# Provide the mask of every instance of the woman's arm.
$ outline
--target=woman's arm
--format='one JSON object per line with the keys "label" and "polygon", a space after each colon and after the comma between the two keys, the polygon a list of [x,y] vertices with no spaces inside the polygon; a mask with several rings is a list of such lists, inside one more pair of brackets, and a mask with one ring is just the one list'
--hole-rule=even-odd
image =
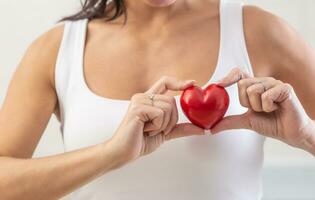
{"label": "woman's arm", "polygon": [[256,77],[273,77],[287,83],[291,84],[295,90],[302,104],[306,111],[312,119],[315,119],[315,103],[314,99],[315,91],[315,86],[314,82],[315,74],[315,52],[294,29],[282,19],[270,13],[256,7],[250,6],[246,6],[244,9],[244,25],[247,45],[254,71]]}
{"label": "woman's arm", "polygon": [[105,143],[76,151],[49,157],[35,159],[8,157],[5,155],[0,156],[0,192],[0,199],[11,200],[35,200],[33,199],[43,200],[58,199],[103,174],[121,166],[122,162],[118,160],[116,154],[112,149],[110,143]]}
{"label": "woman's arm", "polygon": [[51,157],[36,159],[30,159],[39,140],[49,120],[57,105],[57,99],[54,87],[53,79],[54,75],[54,67],[61,38],[62,37],[63,27],[57,27],[39,38],[30,46],[15,73],[10,84],[4,104],[0,112],[0,199],[13,200],[28,199],[32,200],[37,199],[56,199],[63,196],[92,179],[120,165],[113,152],[110,145],[106,143],[73,152]]}

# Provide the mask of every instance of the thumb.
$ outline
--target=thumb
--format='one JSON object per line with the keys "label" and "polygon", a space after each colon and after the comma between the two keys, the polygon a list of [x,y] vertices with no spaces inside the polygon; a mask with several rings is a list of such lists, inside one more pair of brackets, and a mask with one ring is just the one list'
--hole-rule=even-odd
{"label": "thumb", "polygon": [[175,126],[170,133],[165,136],[165,139],[168,140],[176,139],[177,138],[190,136],[195,135],[205,135],[205,133],[204,129],[194,125],[190,123],[179,123],[181,124],[176,124]]}
{"label": "thumb", "polygon": [[236,115],[228,116],[224,118],[216,125],[211,129],[211,133],[214,134],[216,134],[222,131],[234,129],[250,129],[250,126],[248,118],[246,114],[247,113],[240,115]]}
{"label": "thumb", "polygon": [[228,87],[236,83],[242,79],[251,77],[250,76],[250,75],[243,71],[239,68],[233,68],[226,77],[225,77],[217,82],[217,84],[223,87]]}
{"label": "thumb", "polygon": [[189,87],[189,86],[193,86],[195,84],[195,80],[180,80],[176,78],[168,76],[164,76],[156,82],[146,93],[153,94],[151,93],[158,94],[165,94],[168,90],[175,91],[181,91]]}

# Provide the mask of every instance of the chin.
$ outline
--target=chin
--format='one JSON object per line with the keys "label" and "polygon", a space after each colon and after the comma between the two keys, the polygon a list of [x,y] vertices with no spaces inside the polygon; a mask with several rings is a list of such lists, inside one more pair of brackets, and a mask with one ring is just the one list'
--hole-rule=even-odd
{"label": "chin", "polygon": [[171,5],[175,3],[177,0],[146,0],[147,4],[148,4],[153,7],[166,7]]}

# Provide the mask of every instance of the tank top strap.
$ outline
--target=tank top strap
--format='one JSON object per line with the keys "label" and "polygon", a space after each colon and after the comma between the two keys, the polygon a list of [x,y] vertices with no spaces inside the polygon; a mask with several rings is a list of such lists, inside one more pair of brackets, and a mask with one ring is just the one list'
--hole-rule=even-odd
{"label": "tank top strap", "polygon": [[[66,107],[67,109],[66,102],[69,97],[68,93],[69,89],[74,88],[80,80],[81,66],[80,66],[83,61],[83,55],[85,43],[86,29],[88,19],[81,19],[83,20],[71,21],[64,21],[64,29],[63,36],[59,50],[56,62],[55,71],[55,80],[56,90],[58,98],[60,108],[60,112],[64,112]],[[61,120],[63,123],[63,114],[61,113]]]}
{"label": "tank top strap", "polygon": [[86,28],[88,20],[84,18],[83,20],[73,21],[66,21],[64,24],[64,31],[62,41],[60,46],[56,64],[55,75],[56,89],[62,100],[63,99],[67,99],[66,94],[69,88],[76,85],[77,81],[80,81],[79,78],[81,74],[81,66],[83,57],[85,42]]}
{"label": "tank top strap", "polygon": [[222,53],[221,58],[224,62],[224,66],[220,66],[224,68],[224,71],[229,70],[235,67],[240,67],[248,73],[253,75],[253,72],[248,53],[246,45],[244,30],[243,17],[243,2],[228,0],[221,0],[220,12],[221,40],[221,48],[222,46],[221,53]]}

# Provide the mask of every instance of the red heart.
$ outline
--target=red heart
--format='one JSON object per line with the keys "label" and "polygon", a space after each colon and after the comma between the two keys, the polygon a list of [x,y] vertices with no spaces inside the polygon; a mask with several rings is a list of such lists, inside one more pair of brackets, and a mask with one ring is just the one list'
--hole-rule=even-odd
{"label": "red heart", "polygon": [[224,116],[228,108],[229,104],[229,97],[227,91],[222,87],[216,84],[211,84],[204,89],[197,86],[191,86],[185,89],[182,94],[180,98],[180,103],[183,111],[187,118],[195,125],[205,129],[210,129],[220,121]]}

